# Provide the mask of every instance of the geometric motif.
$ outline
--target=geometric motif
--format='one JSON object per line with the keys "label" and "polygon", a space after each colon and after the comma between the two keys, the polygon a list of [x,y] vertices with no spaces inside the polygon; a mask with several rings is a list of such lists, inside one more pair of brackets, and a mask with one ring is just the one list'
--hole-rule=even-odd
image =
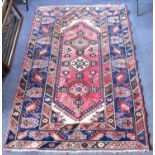
{"label": "geometric motif", "polygon": [[10,125],[5,146],[6,150],[32,150],[69,151],[81,150],[124,151],[149,151],[149,145],[143,96],[139,78],[129,22],[126,6],[122,4],[118,5],[92,6],[56,6],[39,7],[36,11],[31,33],[21,75],[14,100],[14,104],[10,119]]}
{"label": "geometric motif", "polygon": [[[100,58],[101,52],[97,53],[93,56],[88,56],[94,53],[94,49],[99,51],[100,48],[98,43],[100,34],[89,22],[81,21],[77,21],[72,23],[62,30],[60,38],[60,42],[62,42],[60,50],[60,55],[58,60],[60,65],[58,67],[58,71],[60,71],[56,73],[56,84],[54,88],[55,92],[54,95],[53,106],[57,111],[63,110],[64,114],[72,119],[72,124],[82,120],[87,119],[87,122],[91,121],[92,116],[88,120],[88,111],[92,115],[93,110],[100,110],[101,107],[104,108],[103,93],[103,88],[98,88],[103,85],[102,78],[102,66],[97,65],[97,63],[102,63]],[[93,79],[96,77],[96,81],[92,82],[86,77],[88,76]],[[76,74],[80,74],[81,76],[76,81]],[[65,72],[66,77],[63,81],[63,76]],[[68,56],[66,56],[66,49],[67,49]],[[71,100],[66,102],[66,98]],[[89,34],[91,34],[91,39],[89,35]],[[70,52],[68,52],[68,49],[70,49]],[[96,76],[98,72],[98,77]],[[93,96],[94,98],[92,102]],[[91,46],[91,51],[90,49]]]}
{"label": "geometric motif", "polygon": [[88,61],[82,57],[79,57],[71,61],[71,66],[75,68],[76,70],[80,71],[84,70],[88,65],[89,67],[89,61]]}

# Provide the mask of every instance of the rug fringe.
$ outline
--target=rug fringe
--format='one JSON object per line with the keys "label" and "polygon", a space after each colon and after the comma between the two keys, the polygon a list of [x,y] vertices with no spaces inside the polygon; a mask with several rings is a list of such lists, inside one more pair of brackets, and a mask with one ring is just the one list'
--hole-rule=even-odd
{"label": "rug fringe", "polygon": [[39,6],[38,9],[48,7],[52,7],[50,8],[57,7],[93,7],[93,6],[97,7],[101,7],[114,6],[118,6],[118,5],[122,6],[120,5],[125,6],[125,4],[117,3],[109,3],[104,5],[103,4],[99,4],[93,5],[92,4],[88,5],[51,5]]}
{"label": "rug fringe", "polygon": [[85,153],[92,152],[96,153],[94,152],[99,153],[120,153],[125,152],[123,153],[138,152],[147,152],[151,151],[147,149],[135,150],[90,150],[92,149],[88,150],[48,150],[32,149],[19,149],[21,150],[17,149],[6,149],[3,151],[8,152],[43,152],[58,153],[62,153],[68,155],[68,153]]}

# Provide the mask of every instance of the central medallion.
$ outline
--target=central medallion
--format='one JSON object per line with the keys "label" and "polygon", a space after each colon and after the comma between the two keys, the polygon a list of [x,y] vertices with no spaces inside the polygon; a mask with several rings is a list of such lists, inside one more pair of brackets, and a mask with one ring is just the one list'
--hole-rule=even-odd
{"label": "central medallion", "polygon": [[[102,56],[100,44],[101,44],[100,39],[100,33],[96,27],[95,29],[91,22],[87,21],[88,22],[82,21],[77,21],[76,23],[72,23],[70,26],[66,27],[62,30],[61,39],[61,47],[60,47],[57,70],[53,101],[52,105],[55,110],[63,112],[65,117],[69,117],[69,121],[64,123],[70,123],[85,122],[85,121],[89,122],[93,121],[91,119],[93,116],[90,114],[94,112],[94,110],[100,110],[104,108],[104,95],[103,97],[104,88],[102,80],[102,63],[101,58]],[[68,49],[72,49],[69,51],[68,53]]]}
{"label": "central medallion", "polygon": [[81,56],[71,61],[71,66],[77,70],[77,71],[81,71],[88,67],[89,65],[89,61],[88,61],[82,57]]}

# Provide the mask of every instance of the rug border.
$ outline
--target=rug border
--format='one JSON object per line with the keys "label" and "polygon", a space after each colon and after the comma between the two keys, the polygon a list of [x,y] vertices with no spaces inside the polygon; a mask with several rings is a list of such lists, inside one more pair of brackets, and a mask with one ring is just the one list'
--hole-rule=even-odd
{"label": "rug border", "polygon": [[[16,90],[15,93],[14,98],[12,102],[12,107],[10,111],[9,121],[5,138],[5,142],[3,145],[3,150],[7,152],[7,151],[12,152],[51,152],[57,152],[61,153],[68,152],[76,153],[81,152],[109,152],[113,153],[118,152],[147,152],[151,150],[151,145],[150,145],[148,128],[147,117],[147,113],[145,107],[144,97],[143,92],[143,88],[141,84],[141,79],[139,73],[138,62],[136,56],[134,40],[132,35],[131,24],[129,17],[130,14],[128,9],[127,4],[117,3],[109,3],[107,4],[103,4],[91,5],[93,4],[87,5],[53,5],[37,6],[35,9],[33,18],[31,24],[32,26],[30,30],[28,40],[26,44],[23,60],[22,66],[20,71],[18,80],[17,85],[15,89]],[[119,6],[124,6],[126,14],[127,14],[127,19],[129,28],[130,38],[132,43],[132,47],[134,55],[135,65],[137,71],[138,79],[139,80],[138,83],[140,89],[140,93],[142,98],[142,108],[144,117],[145,127],[146,144],[146,148],[142,149],[119,150],[115,149],[111,150],[102,149],[94,150],[89,149],[89,150],[68,150],[54,150],[46,149],[42,150],[38,148],[39,149],[21,149],[7,148],[6,142],[10,127],[10,122],[12,115],[14,107],[14,101],[20,82],[22,76],[22,72],[23,72],[26,55],[28,50],[28,46],[30,41],[33,28],[33,24],[35,20],[36,15],[39,8],[51,7],[62,7],[66,6],[71,7],[87,7],[97,6],[101,7],[105,6]]]}
{"label": "rug border", "polygon": [[37,13],[37,11],[39,7],[36,7],[34,13],[31,23],[31,27],[29,31],[28,40],[26,43],[24,51],[24,57],[22,58],[23,60],[21,67],[19,73],[20,71],[19,76],[19,78],[17,80],[17,86],[15,88],[15,92],[13,96],[12,105],[9,115],[9,120],[8,118],[9,122],[8,120],[7,131],[5,137],[5,143],[3,145],[3,150],[5,151],[7,149],[6,146],[6,142],[9,131],[11,124],[10,125],[11,118],[14,108],[14,102],[17,92],[18,88],[20,84],[20,81],[22,77],[22,75],[24,68],[24,64],[26,59],[26,55],[28,50],[28,46],[30,41],[33,28],[32,27],[35,20],[35,17]]}
{"label": "rug border", "polygon": [[145,133],[147,145],[149,150],[150,150],[151,147],[149,137],[148,127],[147,118],[148,120],[147,115],[148,117],[146,110],[145,103],[144,99],[143,88],[139,72],[138,61],[137,62],[136,51],[135,53],[136,49],[135,46],[136,48],[136,46],[134,42],[133,35],[131,28],[131,22],[129,18],[130,13],[128,9],[128,7],[129,6],[125,5],[126,13],[127,13],[127,17],[130,33],[129,31],[132,43],[132,47],[134,55],[135,64],[137,72],[138,78],[139,79],[138,84],[140,89],[140,93],[142,97],[142,109],[144,114],[145,128],[146,133],[145,131]]}

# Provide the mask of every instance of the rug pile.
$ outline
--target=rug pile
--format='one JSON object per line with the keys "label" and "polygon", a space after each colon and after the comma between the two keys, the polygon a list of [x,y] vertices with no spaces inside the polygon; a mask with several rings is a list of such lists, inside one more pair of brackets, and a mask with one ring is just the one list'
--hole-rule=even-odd
{"label": "rug pile", "polygon": [[146,117],[143,100],[143,97],[139,80],[130,27],[127,10],[125,5],[106,5],[104,6],[55,6],[39,7],[36,12],[29,41],[20,81],[16,93],[5,148],[7,150],[30,150],[69,151],[88,151],[92,150],[97,151],[148,151],[149,147],[148,136],[146,124]]}

